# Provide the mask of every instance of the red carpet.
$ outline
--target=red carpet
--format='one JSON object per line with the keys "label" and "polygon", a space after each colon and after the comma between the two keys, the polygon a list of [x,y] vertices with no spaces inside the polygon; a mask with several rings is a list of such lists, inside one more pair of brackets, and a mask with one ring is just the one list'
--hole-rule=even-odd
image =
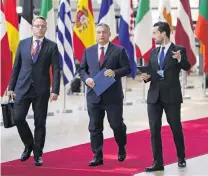
{"label": "red carpet", "polygon": [[[145,167],[152,164],[152,157],[150,145],[150,135],[149,130],[146,130],[129,134],[128,135],[128,143],[127,148],[128,156],[125,162],[121,163],[117,161],[117,147],[115,142],[113,138],[106,139],[104,145],[104,165],[102,166],[92,168],[87,166],[88,162],[93,158],[90,147],[90,144],[85,144],[50,152],[43,154],[44,164],[42,167],[35,167],[32,162],[33,162],[32,156],[27,162],[21,162],[18,160],[2,163],[1,170],[2,168],[2,175],[7,176],[29,176],[48,176],[46,175],[55,176],[130,176],[136,173],[142,172]],[[205,118],[189,121],[183,123],[186,147],[186,152],[187,158],[191,158],[208,153],[208,117]],[[165,164],[177,162],[177,158],[172,136],[169,127],[165,126],[162,130],[163,134],[163,144],[164,160]],[[66,140],[71,140],[69,139],[63,139]]]}

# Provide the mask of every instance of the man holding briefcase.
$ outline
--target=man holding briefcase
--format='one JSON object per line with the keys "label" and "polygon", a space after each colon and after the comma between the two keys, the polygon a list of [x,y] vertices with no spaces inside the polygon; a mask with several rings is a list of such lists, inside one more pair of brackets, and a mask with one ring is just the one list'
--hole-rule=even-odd
{"label": "man holding briefcase", "polygon": [[[123,94],[121,81],[121,77],[126,76],[131,73],[131,67],[128,58],[127,54],[124,48],[109,42],[110,34],[110,29],[108,25],[101,23],[96,28],[97,44],[91,47],[86,49],[83,55],[82,62],[80,66],[79,73],[82,80],[87,86],[87,105],[89,117],[90,118],[89,127],[91,143],[91,147],[94,154],[94,158],[89,164],[89,166],[97,166],[103,164],[103,154],[102,150],[103,146],[103,121],[106,111],[110,125],[113,130],[115,139],[117,143],[119,148],[118,153],[118,161],[124,161],[126,157],[126,151],[125,147],[126,143],[126,126],[123,121]],[[104,75],[108,77],[114,77],[116,81],[104,92],[99,96],[96,95],[93,89],[94,86],[96,86],[94,81],[92,78],[96,76],[103,68],[106,68]]]}
{"label": "man holding briefcase", "polygon": [[[14,98],[15,103],[14,110],[14,120],[18,130],[21,139],[25,146],[25,149],[21,156],[20,160],[23,161],[27,160],[30,156],[33,150],[35,165],[40,167],[43,163],[42,157],[43,149],[45,141],[46,129],[46,122],[48,106],[48,100],[53,101],[57,99],[59,93],[60,81],[60,68],[57,44],[49,40],[44,37],[47,29],[47,25],[46,20],[42,17],[36,17],[32,22],[33,37],[28,38],[20,41],[17,51],[15,61],[9,86],[8,96],[11,98]],[[32,133],[26,120],[26,116],[29,109],[31,103],[34,113],[35,128],[34,133],[34,140]],[[52,91],[50,94],[50,82],[49,69],[52,65],[53,79],[52,87]]]}

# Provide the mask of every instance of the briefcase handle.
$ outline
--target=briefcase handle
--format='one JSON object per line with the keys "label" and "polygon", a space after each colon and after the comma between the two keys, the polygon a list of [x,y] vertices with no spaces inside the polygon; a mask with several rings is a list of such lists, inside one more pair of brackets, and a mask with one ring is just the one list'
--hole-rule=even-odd
{"label": "briefcase handle", "polygon": [[9,98],[8,101],[8,103],[14,103],[14,99],[13,98]]}

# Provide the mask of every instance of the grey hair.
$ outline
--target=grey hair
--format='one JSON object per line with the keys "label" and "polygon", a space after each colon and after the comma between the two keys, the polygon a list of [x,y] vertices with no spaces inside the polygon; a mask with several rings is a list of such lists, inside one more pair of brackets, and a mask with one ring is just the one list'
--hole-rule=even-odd
{"label": "grey hair", "polygon": [[96,25],[96,28],[101,26],[102,27],[106,27],[110,32],[110,28],[108,24],[104,23],[100,23]]}

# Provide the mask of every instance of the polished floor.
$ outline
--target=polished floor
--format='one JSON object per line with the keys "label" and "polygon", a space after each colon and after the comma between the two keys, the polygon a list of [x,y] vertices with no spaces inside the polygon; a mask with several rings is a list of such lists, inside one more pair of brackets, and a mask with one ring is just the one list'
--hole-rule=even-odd
{"label": "polished floor", "polygon": [[[49,104],[49,112],[47,122],[47,131],[46,142],[44,152],[51,151],[84,143],[89,142],[88,123],[88,117],[85,106],[84,96],[80,95],[79,96],[75,95],[66,96],[65,107],[64,104],[64,100],[63,95],[64,89],[62,85],[61,89],[61,93],[58,101]],[[128,133],[134,132],[149,128],[146,107],[145,98],[148,87],[148,83],[145,87],[138,76],[134,81],[132,79],[128,78],[126,82],[126,86],[127,90],[124,111],[124,119],[128,129],[127,130]],[[182,114],[182,121],[201,118],[208,117],[208,98],[204,96],[204,92],[201,88],[202,77],[193,75],[188,78],[188,86],[194,86],[194,88],[190,88],[185,89],[184,104],[183,102],[181,112]],[[164,172],[157,172],[148,174],[144,173],[137,174],[134,176],[148,176],[152,175],[161,176],[204,176],[208,175],[208,154],[187,160],[188,167],[184,169],[178,169],[176,164],[167,165]],[[17,133],[16,128],[6,129],[1,125],[1,162],[3,162],[18,159],[24,147]],[[113,136],[113,134],[106,119],[105,120],[104,138],[108,138]],[[32,129],[34,129],[34,122],[32,118],[32,110],[29,110],[28,122]],[[168,124],[164,114],[163,125]]]}

